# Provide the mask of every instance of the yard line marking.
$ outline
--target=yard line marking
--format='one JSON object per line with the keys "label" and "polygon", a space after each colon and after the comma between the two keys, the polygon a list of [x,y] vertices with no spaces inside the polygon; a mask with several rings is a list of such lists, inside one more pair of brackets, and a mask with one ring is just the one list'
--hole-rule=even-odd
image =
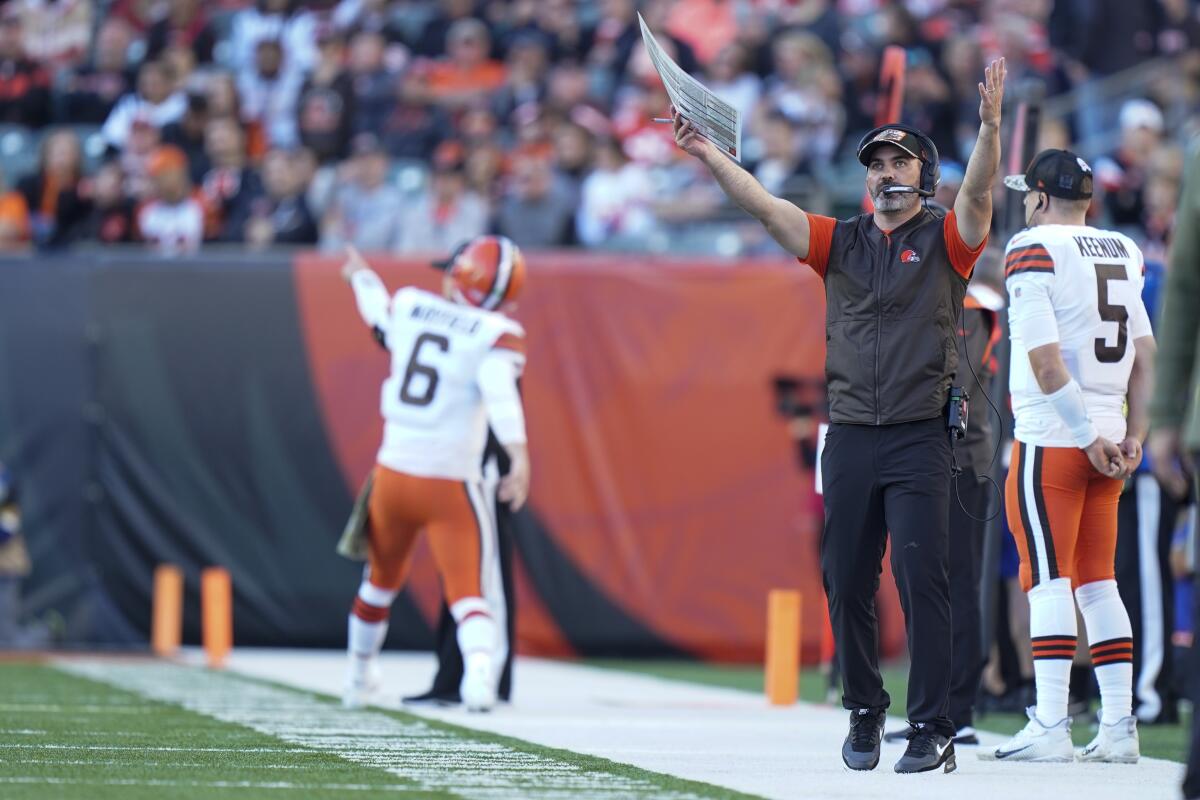
{"label": "yard line marking", "polygon": [[161,662],[116,664],[109,662],[70,660],[55,665],[65,672],[116,687],[148,699],[168,703],[223,721],[238,724],[290,744],[334,754],[352,763],[379,769],[405,780],[405,791],[448,792],[472,800],[511,798],[542,800],[585,795],[592,800],[613,800],[641,797],[700,800],[696,793],[667,789],[645,778],[592,769],[497,742],[478,741],[472,733],[457,733],[416,718],[408,719],[374,711],[350,710],[301,692],[247,679],[235,674],[209,671]]}

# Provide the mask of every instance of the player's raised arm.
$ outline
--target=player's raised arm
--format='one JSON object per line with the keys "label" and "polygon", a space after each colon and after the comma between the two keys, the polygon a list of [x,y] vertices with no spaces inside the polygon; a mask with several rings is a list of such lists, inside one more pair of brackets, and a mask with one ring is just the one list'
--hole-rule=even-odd
{"label": "player's raised arm", "polygon": [[985,68],[985,81],[977,84],[981,99],[979,111],[981,123],[976,143],[967,163],[963,181],[954,205],[954,210],[960,237],[967,246],[974,248],[982,243],[990,230],[992,218],[992,191],[1000,161],[1000,122],[1006,72],[1005,59],[999,58]]}
{"label": "player's raised arm", "polygon": [[810,226],[805,212],[792,203],[769,193],[751,174],[723,154],[676,110],[672,109],[676,144],[685,152],[699,159],[711,172],[727,196],[761,223],[772,237],[786,250],[802,260],[809,256]]}
{"label": "player's raised arm", "polygon": [[390,301],[390,297],[380,277],[371,270],[359,252],[352,246],[347,246],[347,260],[342,264],[341,275],[351,286],[354,292],[358,310],[365,323],[373,329],[381,331],[386,330]]}

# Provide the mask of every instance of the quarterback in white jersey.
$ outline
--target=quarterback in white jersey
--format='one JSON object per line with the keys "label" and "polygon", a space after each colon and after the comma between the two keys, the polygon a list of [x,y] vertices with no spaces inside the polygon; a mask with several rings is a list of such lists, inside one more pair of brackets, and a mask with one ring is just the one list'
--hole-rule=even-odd
{"label": "quarterback in white jersey", "polygon": [[[1131,714],[1133,641],[1130,623],[1114,577],[1118,503],[1124,480],[1141,461],[1155,349],[1149,318],[1141,298],[1144,263],[1139,247],[1125,235],[1085,225],[1094,180],[1087,162],[1066,150],[1044,150],[1033,159],[1024,175],[1009,176],[1004,183],[1025,194],[1026,229],[1011,239],[1005,256],[1012,348],[1010,387],[1016,424],[1013,452],[1006,487],[1006,511],[1021,560],[1020,579],[1028,594],[1037,701],[1028,711],[1029,723],[1005,744],[980,756],[1013,761],[1089,761],[1134,762],[1140,757],[1136,720]],[[1083,617],[1102,702],[1100,731],[1091,743],[1077,752],[1072,747],[1067,709],[1069,674],[1077,643],[1076,602]]]}
{"label": "quarterback in white jersey", "polygon": [[381,390],[381,412],[386,425],[369,494],[368,567],[349,617],[349,670],[344,704],[361,706],[377,685],[377,657],[386,635],[390,607],[405,580],[417,535],[424,530],[440,575],[446,602],[455,620],[465,668],[459,694],[469,710],[487,710],[496,702],[497,668],[505,656],[502,630],[503,597],[499,579],[496,532],[490,496],[483,489],[482,463],[489,425],[509,456],[511,465],[495,496],[517,509],[526,501],[530,475],[523,410],[517,384],[525,363],[524,328],[501,313],[515,298],[524,283],[524,259],[517,247],[503,236],[472,239],[447,265],[443,296],[410,287],[389,295],[380,279],[353,249],[342,273],[353,288],[360,316],[390,353],[392,369]]}

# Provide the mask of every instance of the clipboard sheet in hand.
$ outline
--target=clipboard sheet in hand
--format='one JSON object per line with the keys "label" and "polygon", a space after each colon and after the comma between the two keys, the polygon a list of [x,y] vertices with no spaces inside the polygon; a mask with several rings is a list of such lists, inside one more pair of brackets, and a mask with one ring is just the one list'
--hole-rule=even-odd
{"label": "clipboard sheet in hand", "polygon": [[742,127],[741,117],[737,109],[719,98],[703,85],[680,68],[661,47],[639,13],[638,17],[643,40],[652,63],[662,80],[671,102],[682,116],[693,123],[698,131],[734,160],[740,162],[740,146]]}

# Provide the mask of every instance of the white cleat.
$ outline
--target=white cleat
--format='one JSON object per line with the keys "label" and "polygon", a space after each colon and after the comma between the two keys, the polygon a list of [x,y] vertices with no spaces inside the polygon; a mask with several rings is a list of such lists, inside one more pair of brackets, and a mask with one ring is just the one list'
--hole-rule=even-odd
{"label": "white cleat", "polygon": [[1136,717],[1127,716],[1110,725],[1100,724],[1096,737],[1086,746],[1076,751],[1077,759],[1083,762],[1128,763],[1137,763],[1140,756],[1140,748]]}
{"label": "white cleat", "polygon": [[347,678],[342,698],[342,706],[347,709],[356,709],[368,706],[381,685],[381,671],[376,659],[370,659],[369,663],[359,670],[357,664],[352,663]]}
{"label": "white cleat", "polygon": [[460,695],[464,706],[471,712],[489,712],[496,703],[496,689],[492,666],[492,658],[489,652],[476,652],[468,655],[465,661],[464,674],[460,687]]}
{"label": "white cleat", "polygon": [[1025,727],[1007,742],[998,748],[981,750],[978,755],[981,760],[994,761],[1010,761],[1056,763],[1072,762],[1074,758],[1074,751],[1070,733],[1070,718],[1066,717],[1054,725],[1045,727],[1037,718],[1034,707],[1029,707],[1026,712],[1030,720]]}

